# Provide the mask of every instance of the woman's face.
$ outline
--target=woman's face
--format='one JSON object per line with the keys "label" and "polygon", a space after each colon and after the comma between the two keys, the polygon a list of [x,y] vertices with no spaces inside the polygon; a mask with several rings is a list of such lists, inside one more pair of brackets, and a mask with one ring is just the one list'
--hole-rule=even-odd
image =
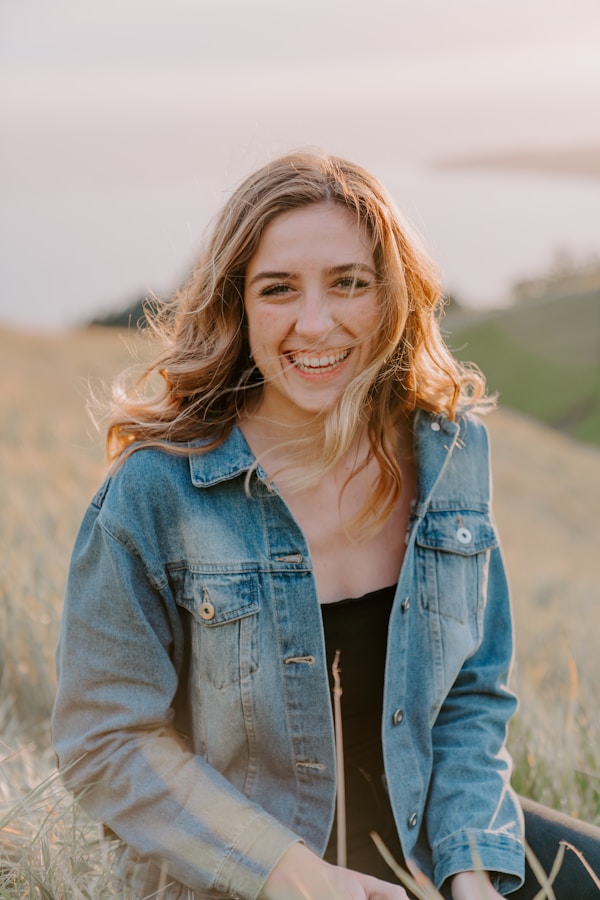
{"label": "woman's face", "polygon": [[375,265],[367,232],[351,213],[339,204],[319,203],[281,214],[265,228],[256,252],[248,264],[245,279],[244,298],[251,354],[265,381],[260,413],[278,421],[299,423],[332,406],[355,376],[364,369],[369,360],[380,317]]}

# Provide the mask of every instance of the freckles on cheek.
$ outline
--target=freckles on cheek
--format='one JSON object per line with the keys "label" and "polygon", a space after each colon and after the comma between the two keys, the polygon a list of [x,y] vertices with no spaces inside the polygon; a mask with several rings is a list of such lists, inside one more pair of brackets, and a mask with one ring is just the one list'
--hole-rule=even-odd
{"label": "freckles on cheek", "polygon": [[249,322],[249,339],[254,354],[271,356],[277,353],[280,344],[286,336],[288,330],[277,314],[277,310],[265,309],[254,313]]}
{"label": "freckles on cheek", "polygon": [[256,313],[251,324],[251,331],[256,339],[260,341],[264,344],[276,342],[282,339],[286,333],[285,325],[281,321],[276,310],[269,309],[265,309]]}
{"label": "freckles on cheek", "polygon": [[362,340],[368,340],[373,338],[379,330],[381,323],[381,312],[372,308],[366,308],[355,318],[354,325],[354,331],[359,335]]}

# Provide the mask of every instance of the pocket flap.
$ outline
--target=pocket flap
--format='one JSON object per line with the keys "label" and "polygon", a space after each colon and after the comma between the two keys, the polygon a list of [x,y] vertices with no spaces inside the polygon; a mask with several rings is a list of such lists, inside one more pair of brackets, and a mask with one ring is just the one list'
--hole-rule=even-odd
{"label": "pocket flap", "polygon": [[424,548],[455,553],[468,556],[490,549],[498,545],[497,535],[487,513],[470,510],[456,510],[434,511],[429,510],[417,528],[416,543]]}
{"label": "pocket flap", "polygon": [[216,627],[256,613],[261,609],[258,578],[255,573],[203,573],[186,570],[177,602],[189,611],[200,624],[206,627]]}

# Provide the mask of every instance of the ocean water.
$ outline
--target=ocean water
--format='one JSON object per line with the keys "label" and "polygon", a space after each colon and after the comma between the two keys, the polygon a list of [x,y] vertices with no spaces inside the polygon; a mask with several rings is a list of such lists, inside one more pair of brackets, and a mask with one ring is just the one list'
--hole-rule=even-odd
{"label": "ocean water", "polygon": [[594,261],[600,265],[600,231],[597,214],[600,201],[600,179],[543,175],[511,171],[403,169],[391,174],[389,185],[397,201],[420,231],[441,269],[445,286],[467,305],[477,307],[505,305],[511,298],[513,285],[520,280],[542,276],[564,265],[584,266]]}

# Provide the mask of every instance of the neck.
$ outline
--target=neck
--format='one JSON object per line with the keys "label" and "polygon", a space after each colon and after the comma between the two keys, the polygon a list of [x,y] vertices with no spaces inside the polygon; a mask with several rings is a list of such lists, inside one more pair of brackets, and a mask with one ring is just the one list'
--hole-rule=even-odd
{"label": "neck", "polygon": [[[242,416],[238,423],[248,443],[262,468],[277,481],[291,484],[312,472],[318,472],[324,458],[324,416],[313,416],[305,421],[288,421],[269,417],[263,409],[259,408]],[[370,447],[366,427],[355,434],[347,451],[339,461],[329,470],[332,474],[340,472],[346,477],[368,454]]]}

